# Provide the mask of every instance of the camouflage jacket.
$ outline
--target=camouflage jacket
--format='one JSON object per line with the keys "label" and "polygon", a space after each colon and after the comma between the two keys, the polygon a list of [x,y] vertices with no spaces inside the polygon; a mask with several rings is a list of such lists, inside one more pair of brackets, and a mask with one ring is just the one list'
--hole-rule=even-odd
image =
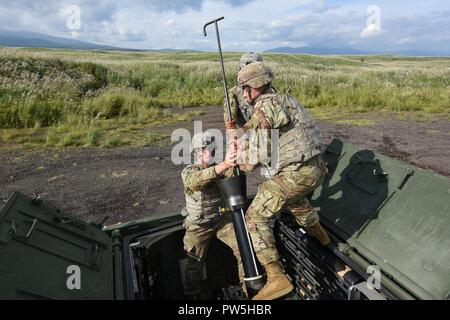
{"label": "camouflage jacket", "polygon": [[[250,149],[247,153],[253,155],[258,154],[257,158],[253,160],[253,164],[264,164],[269,172],[269,176],[272,176],[288,165],[292,164],[305,162],[324,151],[324,140],[315,122],[308,114],[303,106],[293,97],[287,94],[283,95],[276,94],[272,89],[269,89],[256,100],[250,121],[252,131],[250,135]],[[278,141],[271,136],[271,129],[278,129]],[[272,148],[272,143],[276,144]]]}
{"label": "camouflage jacket", "polygon": [[194,164],[186,167],[182,172],[182,179],[184,187],[186,206],[181,213],[186,217],[186,224],[197,224],[197,225],[217,222],[221,217],[219,213],[219,207],[223,205],[220,192],[215,182],[217,178],[214,166],[204,168],[200,165]]}

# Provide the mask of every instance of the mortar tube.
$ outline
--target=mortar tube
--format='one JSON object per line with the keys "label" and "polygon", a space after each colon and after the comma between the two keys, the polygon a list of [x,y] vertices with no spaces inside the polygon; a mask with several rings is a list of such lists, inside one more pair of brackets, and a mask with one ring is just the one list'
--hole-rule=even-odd
{"label": "mortar tube", "polygon": [[254,250],[245,221],[243,209],[235,209],[231,214],[232,218],[237,241],[245,275],[244,279],[244,283],[247,289],[248,297],[250,298],[257,294],[261,288],[265,285],[265,279],[258,269],[258,266]]}

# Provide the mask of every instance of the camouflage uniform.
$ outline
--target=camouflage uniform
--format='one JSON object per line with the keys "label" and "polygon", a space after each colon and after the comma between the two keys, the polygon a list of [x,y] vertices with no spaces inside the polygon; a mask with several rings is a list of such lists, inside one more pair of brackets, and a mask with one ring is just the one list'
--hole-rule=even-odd
{"label": "camouflage uniform", "polygon": [[[288,95],[277,95],[269,86],[263,94],[256,99],[250,123],[253,130],[250,140],[252,144],[258,139],[252,139],[262,134],[270,139],[270,129],[279,129],[278,162],[274,164],[258,158],[259,164],[265,164],[270,179],[262,183],[255,198],[248,209],[246,217],[249,231],[258,258],[263,265],[267,265],[278,260],[278,254],[275,244],[275,239],[269,225],[269,221],[277,216],[284,208],[289,208],[299,224],[309,231],[314,227],[319,225],[319,216],[305,197],[322,183],[326,174],[326,168],[322,159],[322,153],[324,149],[323,139],[316,125],[296,99]],[[267,79],[260,78],[261,83],[268,84]],[[270,147],[267,153],[270,154]],[[329,240],[324,240],[324,244]]]}
{"label": "camouflage uniform", "polygon": [[310,228],[319,222],[319,217],[305,196],[321,184],[325,176],[326,170],[320,157],[316,157],[302,164],[295,164],[285,167],[276,175],[270,179],[262,183],[255,198],[248,209],[246,218],[250,235],[251,235],[254,247],[259,260],[264,265],[277,261],[279,257],[275,244],[275,239],[269,225],[269,221],[274,218],[281,212],[283,208],[288,208],[295,217],[299,224],[306,228]]}
{"label": "camouflage uniform", "polygon": [[233,225],[230,216],[223,216],[219,214],[219,206],[223,205],[220,193],[216,185],[215,181],[217,177],[214,166],[205,168],[200,165],[189,165],[182,172],[182,178],[185,190],[186,206],[181,213],[186,217],[184,223],[186,231],[183,241],[185,250],[188,254],[189,260],[186,272],[186,277],[185,286],[187,294],[197,294],[200,289],[204,262],[211,240],[214,235],[232,249],[234,254],[238,261],[240,280],[243,276],[243,271]]}

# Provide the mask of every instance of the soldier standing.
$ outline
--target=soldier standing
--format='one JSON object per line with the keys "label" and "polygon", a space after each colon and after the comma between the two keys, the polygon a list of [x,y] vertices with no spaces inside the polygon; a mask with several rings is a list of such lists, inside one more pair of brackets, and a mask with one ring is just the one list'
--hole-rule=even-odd
{"label": "soldier standing", "polygon": [[[248,209],[246,216],[248,227],[257,256],[267,273],[267,283],[253,299],[259,300],[275,299],[287,294],[293,290],[293,286],[284,274],[278,261],[279,255],[275,245],[275,239],[268,222],[275,217],[285,208],[289,208],[299,224],[304,227],[307,233],[317,238],[322,245],[328,245],[330,240],[326,232],[319,223],[319,216],[305,197],[322,183],[326,175],[326,169],[322,156],[324,149],[323,138],[313,119],[307,114],[303,106],[292,96],[276,94],[271,85],[273,77],[270,69],[262,63],[256,62],[243,68],[238,74],[238,85],[242,88],[243,98],[247,103],[254,105],[250,121],[252,130],[250,134],[250,145],[259,144],[258,136],[264,136],[269,143],[266,145],[268,155],[271,149],[270,142],[271,129],[279,129],[278,158],[276,163],[272,163],[270,158],[258,159],[254,162],[240,165],[241,170],[250,171],[260,165],[265,165],[269,179],[262,183],[253,201]],[[247,149],[246,159],[255,154]]]}
{"label": "soldier standing", "polygon": [[181,214],[186,217],[183,224],[186,230],[183,241],[185,250],[188,256],[188,263],[185,275],[185,294],[192,297],[196,297],[200,291],[204,262],[211,240],[215,236],[231,248],[238,262],[239,278],[243,280],[244,275],[233,225],[229,215],[225,216],[219,214],[219,207],[223,205],[220,192],[215,182],[217,178],[236,165],[236,152],[232,151],[227,154],[225,161],[219,164],[214,164],[213,160],[216,144],[213,137],[207,133],[197,133],[192,140],[191,151],[194,155],[195,164],[187,166],[182,172],[182,179],[184,186],[186,205]]}

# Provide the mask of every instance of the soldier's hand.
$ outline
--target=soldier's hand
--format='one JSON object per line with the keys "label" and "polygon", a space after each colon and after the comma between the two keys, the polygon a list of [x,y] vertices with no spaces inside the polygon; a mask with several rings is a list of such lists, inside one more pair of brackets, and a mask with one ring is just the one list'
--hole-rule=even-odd
{"label": "soldier's hand", "polygon": [[228,146],[226,155],[224,163],[225,162],[228,166],[232,167],[235,167],[237,164],[237,144],[235,139],[233,139],[228,142]]}
{"label": "soldier's hand", "polygon": [[217,175],[219,175],[231,168],[233,168],[238,165],[237,164],[237,143],[236,139],[232,139],[228,142],[227,146],[227,150],[226,155],[224,161],[219,164],[215,166],[215,171]]}
{"label": "soldier's hand", "polygon": [[230,121],[226,121],[225,124],[225,128],[228,129],[234,129],[236,128],[236,124],[234,120]]}
{"label": "soldier's hand", "polygon": [[225,162],[229,167],[235,167],[237,164],[237,152],[235,151],[231,151],[233,152],[227,152],[224,163]]}

